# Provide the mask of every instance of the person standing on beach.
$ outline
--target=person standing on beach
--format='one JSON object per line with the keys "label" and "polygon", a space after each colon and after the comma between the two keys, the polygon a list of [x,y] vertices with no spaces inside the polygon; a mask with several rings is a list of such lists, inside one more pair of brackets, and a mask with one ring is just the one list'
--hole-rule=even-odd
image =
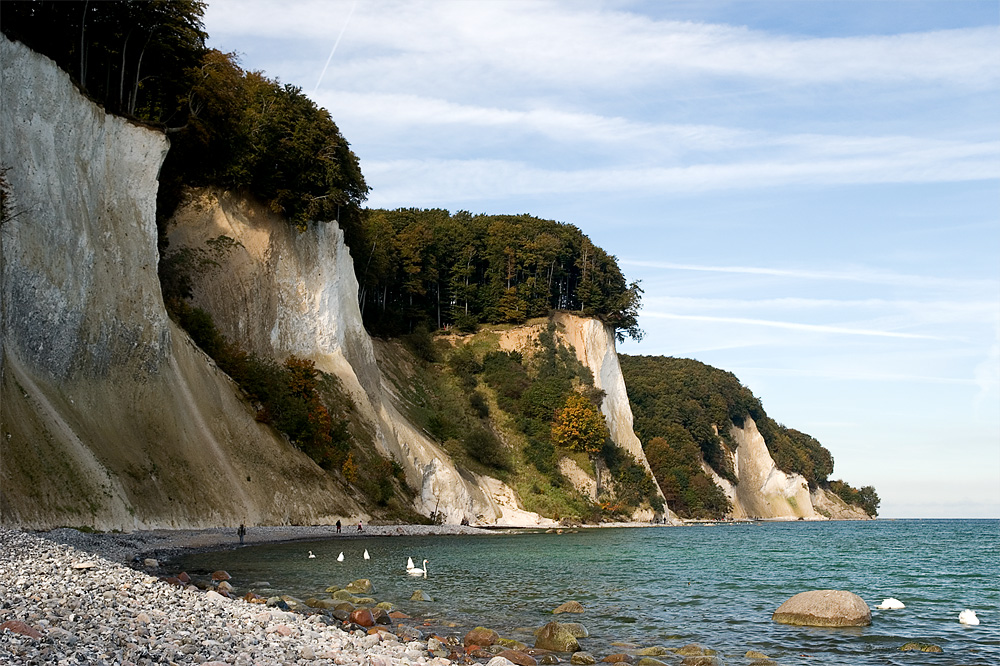
{"label": "person standing on beach", "polygon": [[341,533],[342,524],[340,519],[338,519],[336,523],[336,529],[337,535]]}
{"label": "person standing on beach", "polygon": [[362,521],[359,520],[358,527],[358,532],[362,532],[363,530],[362,525]]}
{"label": "person standing on beach", "polygon": [[240,545],[244,545],[244,538],[246,534],[246,528],[244,523],[241,524],[238,530],[238,534],[240,542]]}

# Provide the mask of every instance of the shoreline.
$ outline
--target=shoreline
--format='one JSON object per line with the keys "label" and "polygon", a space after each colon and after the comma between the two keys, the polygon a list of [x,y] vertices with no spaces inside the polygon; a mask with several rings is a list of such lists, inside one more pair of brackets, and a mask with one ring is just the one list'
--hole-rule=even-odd
{"label": "shoreline", "polygon": [[[7,655],[19,663],[48,664],[81,663],[111,663],[136,666],[159,663],[251,666],[256,664],[402,666],[450,666],[454,664],[497,666],[529,666],[570,663],[569,652],[532,647],[486,629],[490,642],[469,644],[469,636],[479,631],[438,617],[433,620],[390,612],[393,604],[368,608],[365,600],[347,617],[311,606],[295,608],[290,597],[267,599],[251,593],[241,598],[230,598],[223,578],[214,590],[168,580],[135,561],[141,548],[158,552],[203,551],[240,547],[233,529],[185,530],[158,530],[129,534],[90,534],[67,527],[40,534],[0,526],[0,643],[0,664]],[[418,526],[388,525],[338,535],[343,539],[405,535],[495,534],[499,532],[462,526]],[[295,527],[255,528],[257,539],[246,545],[338,537],[334,527]],[[649,648],[656,652],[644,652],[637,644],[635,654],[716,654],[691,643],[683,649]],[[591,665],[597,660],[589,653],[585,653]]]}

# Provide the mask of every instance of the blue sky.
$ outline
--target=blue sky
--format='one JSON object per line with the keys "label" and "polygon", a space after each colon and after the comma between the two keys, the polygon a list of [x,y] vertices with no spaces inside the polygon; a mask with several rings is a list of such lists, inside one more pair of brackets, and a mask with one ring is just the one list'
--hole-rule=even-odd
{"label": "blue sky", "polygon": [[577,225],[619,260],[625,273],[644,287],[643,341],[621,345],[624,353],[690,357],[733,372],[760,397],[772,418],[817,437],[835,455],[835,477],[878,488],[884,517],[999,517],[1000,505],[1000,6],[995,0],[675,1],[631,2],[292,0],[210,0],[205,22],[213,48],[240,53],[242,65],[300,87],[331,114],[362,163],[374,207],[420,206],[491,213],[528,213]]}

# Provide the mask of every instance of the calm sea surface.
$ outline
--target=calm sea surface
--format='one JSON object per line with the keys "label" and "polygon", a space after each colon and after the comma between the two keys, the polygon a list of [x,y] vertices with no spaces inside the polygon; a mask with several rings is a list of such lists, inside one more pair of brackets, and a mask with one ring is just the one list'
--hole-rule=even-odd
{"label": "calm sea surface", "polygon": [[[720,651],[727,663],[746,663],[746,650],[761,651],[782,664],[963,664],[1000,665],[1000,520],[900,520],[884,521],[597,529],[562,535],[533,533],[451,536],[353,538],[248,547],[232,551],[189,555],[171,564],[192,573],[226,568],[240,591],[254,581],[269,581],[274,592],[300,597],[319,596],[327,586],[367,577],[375,583],[377,599],[391,601],[413,616],[455,622],[461,626],[436,631],[461,635],[463,628],[481,624],[532,645],[530,630],[553,619],[582,622],[591,633],[580,645],[599,657],[618,651],[611,642],[677,647],[692,642]],[[812,589],[846,589],[863,597],[873,609],[871,627],[834,629],[788,627],[770,622],[773,611],[793,594]],[[404,573],[406,558],[429,559],[427,579],[414,578]],[[907,641],[931,642],[943,648],[944,654],[897,651]],[[548,612],[567,600],[579,600],[587,613],[554,617]],[[874,608],[884,597],[895,597],[907,604],[904,610],[881,611]],[[957,614],[967,607],[978,612],[980,626],[960,625]],[[430,603],[408,602],[414,589],[422,589],[435,599]],[[364,548],[372,555],[368,562],[361,557]],[[346,561],[335,561],[342,550]],[[309,549],[318,557],[306,559]]]}

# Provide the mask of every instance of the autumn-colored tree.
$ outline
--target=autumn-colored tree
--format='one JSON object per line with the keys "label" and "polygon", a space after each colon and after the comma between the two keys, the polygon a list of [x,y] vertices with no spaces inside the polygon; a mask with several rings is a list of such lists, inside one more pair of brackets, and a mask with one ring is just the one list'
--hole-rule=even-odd
{"label": "autumn-colored tree", "polygon": [[557,411],[551,430],[551,439],[554,444],[573,450],[585,452],[592,456],[600,452],[609,433],[603,417],[596,407],[585,396],[573,392],[567,399],[564,407]]}

